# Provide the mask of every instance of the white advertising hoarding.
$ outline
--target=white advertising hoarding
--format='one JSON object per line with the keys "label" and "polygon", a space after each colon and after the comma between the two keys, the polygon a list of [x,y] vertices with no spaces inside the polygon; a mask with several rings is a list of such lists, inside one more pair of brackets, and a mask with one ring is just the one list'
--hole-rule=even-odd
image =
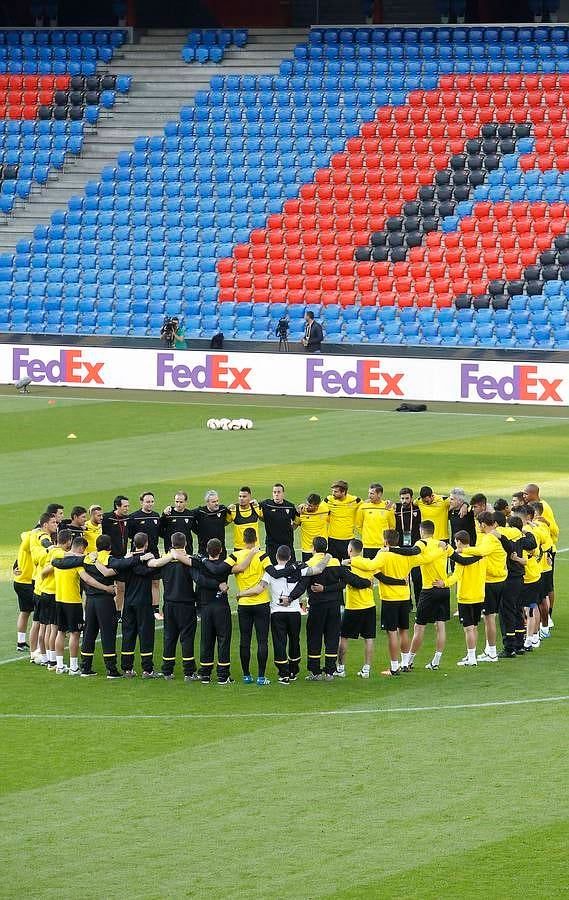
{"label": "white advertising hoarding", "polygon": [[2,344],[0,348],[0,382],[7,385],[28,376],[34,384],[198,392],[226,392],[247,395],[263,394],[296,396],[386,398],[397,400],[495,402],[565,406],[569,405],[569,364],[534,362],[376,357],[221,352],[217,351],[173,351],[161,349],[138,349]]}

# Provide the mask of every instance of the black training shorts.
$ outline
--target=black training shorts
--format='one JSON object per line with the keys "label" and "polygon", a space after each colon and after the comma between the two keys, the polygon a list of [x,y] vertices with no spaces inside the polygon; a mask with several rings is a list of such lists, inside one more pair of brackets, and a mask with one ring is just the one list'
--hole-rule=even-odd
{"label": "black training shorts", "polygon": [[440,621],[448,621],[450,618],[450,592],[449,588],[439,588],[434,587],[426,589],[422,589],[419,595],[417,605],[415,623],[422,626]]}
{"label": "black training shorts", "polygon": [[374,639],[376,636],[376,605],[361,609],[344,609],[341,625],[341,637],[355,639],[361,637],[365,639]]}
{"label": "black training shorts", "polygon": [[409,630],[410,599],[404,600],[382,600],[381,609],[381,628],[386,631]]}
{"label": "black training shorts", "polygon": [[84,624],[84,615],[82,603],[68,603],[57,601],[56,606],[56,614],[58,631],[69,633],[82,631]]}
{"label": "black training shorts", "polygon": [[470,603],[464,603],[458,602],[458,607],[459,619],[464,627],[475,626],[479,625],[484,605],[484,602]]}
{"label": "black training shorts", "polygon": [[25,612],[29,613],[34,611],[35,606],[34,597],[34,588],[32,583],[26,584],[27,583],[14,582],[13,587],[18,599],[18,603],[20,612]]}
{"label": "black training shorts", "polygon": [[498,612],[502,597],[503,592],[504,582],[490,583],[485,583],[485,596],[483,610],[484,615],[496,614]]}

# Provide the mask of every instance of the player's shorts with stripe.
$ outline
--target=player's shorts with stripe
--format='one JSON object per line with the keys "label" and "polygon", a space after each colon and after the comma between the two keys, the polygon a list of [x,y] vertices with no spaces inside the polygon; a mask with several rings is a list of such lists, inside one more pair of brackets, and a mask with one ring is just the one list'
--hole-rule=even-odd
{"label": "player's shorts with stripe", "polygon": [[49,625],[56,624],[56,605],[55,594],[49,593],[42,593],[39,598],[39,622],[43,625]]}

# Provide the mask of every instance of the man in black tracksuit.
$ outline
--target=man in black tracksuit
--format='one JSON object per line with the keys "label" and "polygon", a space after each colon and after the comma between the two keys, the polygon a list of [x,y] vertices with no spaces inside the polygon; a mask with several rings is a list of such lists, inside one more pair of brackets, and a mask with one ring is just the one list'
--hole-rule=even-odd
{"label": "man in black tracksuit", "polygon": [[169,680],[173,678],[178,639],[181,644],[184,681],[189,682],[199,680],[197,675],[194,651],[195,635],[197,627],[195,581],[198,586],[217,591],[218,582],[201,574],[196,567],[184,564],[186,544],[185,535],[181,532],[174,532],[171,536],[171,551],[180,551],[184,558],[178,560],[175,555],[161,570],[164,596],[163,612],[164,616],[164,632],[162,674]]}
{"label": "man in black tracksuit", "polygon": [[[214,664],[215,645],[217,641],[217,675],[219,684],[232,684],[233,680],[230,675],[230,650],[232,630],[231,610],[229,605],[227,592],[228,588],[227,579],[230,573],[244,572],[258,549],[254,547],[241,563],[232,566],[221,558],[223,547],[220,539],[212,538],[206,543],[206,557],[186,557],[186,562],[197,570],[205,580],[198,584],[198,595],[201,620],[200,661],[199,677],[203,683],[210,683]],[[210,585],[209,578],[215,582],[215,588]]]}
{"label": "man in black tracksuit", "polygon": [[172,546],[171,541],[172,535],[177,532],[184,534],[186,541],[186,552],[191,555],[193,552],[193,536],[192,532],[194,525],[193,511],[187,507],[188,494],[184,491],[178,491],[175,495],[173,505],[166,507],[161,516],[160,521],[160,536],[162,537],[164,545],[164,551],[168,552]]}
{"label": "man in black tracksuit", "polygon": [[[116,641],[118,617],[112,576],[104,577],[87,555],[83,560],[84,571],[100,584],[95,588],[89,584],[85,584],[85,595],[86,599],[85,618],[81,650],[82,660],[81,671],[84,678],[94,674],[92,668],[96,640],[100,631],[101,636],[102,652],[108,680],[122,677],[117,668]],[[107,564],[110,554],[111,541],[108,535],[101,535],[96,540],[97,557],[103,564]]]}
{"label": "man in black tracksuit", "polygon": [[[336,559],[331,558],[320,575],[303,576],[288,596],[294,601],[307,591],[309,599],[309,607],[307,623],[307,666],[309,673],[306,680],[331,680],[335,671],[341,627],[341,609],[342,592],[346,583],[362,588],[370,586],[370,580],[361,578],[350,571]],[[324,538],[316,537],[313,542],[314,554],[308,565],[317,564],[327,549],[327,543]],[[325,657],[324,672],[321,666],[322,646],[323,640]]]}
{"label": "man in black tracksuit", "polygon": [[131,550],[134,550],[134,536],[139,533],[143,533],[147,535],[148,552],[151,552],[157,558],[159,554],[158,544],[160,533],[160,515],[154,509],[155,498],[153,493],[149,491],[145,491],[140,496],[141,508],[131,513],[128,520],[128,533],[131,540]]}
{"label": "man in black tracksuit", "polygon": [[161,577],[159,573],[155,571],[168,563],[172,557],[168,556],[157,559],[148,550],[148,536],[142,532],[134,535],[133,542],[134,551],[131,556],[120,558],[109,557],[107,566],[102,565],[98,559],[94,564],[102,575],[109,577],[118,574],[124,577],[125,583],[124,605],[122,615],[122,633],[121,666],[126,677],[133,677],[137,674],[134,669],[134,659],[136,642],[138,637],[141,658],[142,678],[161,678],[161,673],[154,673],[153,656],[155,632],[155,622],[153,606],[153,581]]}
{"label": "man in black tracksuit", "polygon": [[[64,569],[82,567],[80,577],[84,587],[86,600],[84,625],[81,649],[81,676],[86,677],[96,675],[92,668],[96,639],[101,634],[102,653],[108,680],[122,677],[117,668],[116,641],[118,616],[115,598],[114,576],[103,576],[94,564],[94,559],[88,556],[67,556],[53,561],[54,567]],[[104,566],[108,562],[111,540],[108,535],[100,535],[96,541],[97,558]]]}
{"label": "man in black tracksuit", "polygon": [[194,520],[193,529],[198,539],[198,553],[204,557],[207,553],[208,540],[215,539],[219,540],[222,546],[220,558],[224,559],[226,555],[225,536],[225,529],[230,518],[230,513],[228,507],[220,502],[217,492],[210,490],[205,495],[205,504],[196,508],[191,511]]}
{"label": "man in black tracksuit", "polygon": [[524,565],[517,560],[523,559],[523,550],[531,551],[536,549],[537,543],[533,535],[522,531],[522,520],[516,516],[510,516],[506,522],[504,514],[500,512],[494,512],[497,527],[496,534],[506,551],[507,577],[503,585],[502,596],[498,611],[503,642],[504,652],[511,656],[525,653],[524,644],[526,633],[524,612],[523,587]]}
{"label": "man in black tracksuit", "polygon": [[128,527],[129,507],[129,501],[127,497],[123,495],[119,495],[114,498],[112,512],[107,512],[103,514],[102,521],[102,534],[109,536],[111,541],[110,555],[114,558],[121,558],[125,556],[128,549],[129,537]]}

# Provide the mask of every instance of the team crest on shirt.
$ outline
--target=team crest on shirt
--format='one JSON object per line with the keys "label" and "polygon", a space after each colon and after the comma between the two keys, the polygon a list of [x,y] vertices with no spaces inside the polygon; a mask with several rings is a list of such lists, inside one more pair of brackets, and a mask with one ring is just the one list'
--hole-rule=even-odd
{"label": "team crest on shirt", "polygon": [[184,520],[187,525],[189,523],[189,519],[187,518],[184,519]]}
{"label": "team crest on shirt", "polygon": [[155,525],[158,525],[158,519],[155,519],[153,520]]}

